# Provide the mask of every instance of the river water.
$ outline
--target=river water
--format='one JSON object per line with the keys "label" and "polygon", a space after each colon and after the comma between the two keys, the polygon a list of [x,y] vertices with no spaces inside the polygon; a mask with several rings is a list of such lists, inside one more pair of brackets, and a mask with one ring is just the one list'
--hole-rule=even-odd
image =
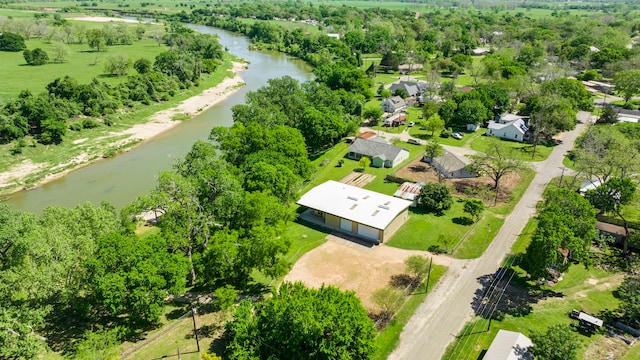
{"label": "river water", "polygon": [[312,80],[311,68],[302,61],[280,53],[271,53],[247,50],[250,43],[247,38],[210,27],[193,25],[193,28],[203,33],[217,34],[220,38],[220,42],[231,53],[248,61],[249,69],[239,73],[246,85],[226,99],[190,120],[184,122],[129,151],[110,159],[102,160],[73,172],[57,180],[33,189],[13,194],[6,202],[20,210],[39,213],[46,207],[51,205],[69,207],[89,201],[95,204],[105,201],[120,209],[131,202],[138,196],[147,193],[155,186],[158,172],[169,169],[172,161],[183,156],[197,139],[206,139],[211,129],[216,126],[228,126],[232,125],[231,107],[244,102],[245,94],[266,85],[268,80],[288,75],[300,81]]}

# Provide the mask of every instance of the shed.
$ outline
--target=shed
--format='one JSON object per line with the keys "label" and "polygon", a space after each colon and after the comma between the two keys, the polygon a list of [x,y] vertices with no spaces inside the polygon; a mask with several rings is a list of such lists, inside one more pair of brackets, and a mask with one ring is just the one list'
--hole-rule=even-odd
{"label": "shed", "polygon": [[483,358],[483,360],[533,360],[534,358],[532,354],[527,349],[533,345],[532,341],[521,333],[503,330],[499,330],[498,334],[497,334]]}
{"label": "shed", "polygon": [[424,184],[425,183],[421,183],[404,182],[400,186],[396,192],[394,193],[394,197],[396,197],[411,201],[414,203],[410,206],[414,206],[413,207],[417,206],[418,197]]}

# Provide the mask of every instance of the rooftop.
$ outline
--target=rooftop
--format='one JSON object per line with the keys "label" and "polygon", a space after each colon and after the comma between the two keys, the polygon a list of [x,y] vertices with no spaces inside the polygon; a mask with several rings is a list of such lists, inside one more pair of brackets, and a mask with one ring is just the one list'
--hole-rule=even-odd
{"label": "rooftop", "polygon": [[503,330],[499,330],[498,334],[497,334],[483,358],[483,360],[533,360],[533,356],[527,351],[527,348],[533,345],[530,339],[518,332],[515,332]]}
{"label": "rooftop", "polygon": [[314,209],[378,229],[384,230],[399,214],[410,206],[412,202],[353,186],[330,180],[315,187],[303,195],[297,203],[300,205]]}

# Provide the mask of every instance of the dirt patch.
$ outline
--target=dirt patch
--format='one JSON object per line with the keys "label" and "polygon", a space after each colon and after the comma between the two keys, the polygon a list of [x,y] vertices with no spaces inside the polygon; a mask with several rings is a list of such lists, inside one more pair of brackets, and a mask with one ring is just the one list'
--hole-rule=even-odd
{"label": "dirt patch", "polygon": [[340,182],[349,185],[360,187],[364,187],[375,179],[375,175],[357,172],[353,172],[348,175],[339,181]]}
{"label": "dirt patch", "polygon": [[[285,281],[300,281],[311,287],[317,288],[324,284],[333,285],[341,289],[354,291],[368,310],[378,310],[370,297],[373,292],[390,284],[394,275],[402,274],[405,268],[404,261],[407,257],[416,254],[430,256],[427,252],[405,250],[389,247],[384,244],[370,248],[343,240],[329,241],[304,255],[296,262],[293,268],[285,278]],[[441,263],[446,264],[447,258],[434,257],[434,263]]]}
{"label": "dirt patch", "polygon": [[8,171],[0,173],[0,189],[5,187],[14,186],[18,183],[24,180],[26,176],[39,170],[47,166],[47,163],[36,164],[29,160],[25,160],[17,165],[13,167]]}
{"label": "dirt patch", "polygon": [[[473,192],[472,196],[486,200],[493,200],[493,196],[490,190],[493,186],[493,180],[487,177],[480,177],[476,178],[456,179],[442,179],[442,183],[453,189],[456,196],[468,196]],[[422,161],[420,157],[397,171],[394,175],[401,178],[408,179],[415,182],[437,182],[439,181],[437,172],[429,164]],[[498,205],[509,201],[511,192],[516,187],[520,180],[519,174],[506,174],[500,181],[500,190],[498,196]]]}
{"label": "dirt patch", "polygon": [[630,348],[621,339],[605,336],[594,341],[590,342],[588,347],[584,354],[584,360],[590,360],[618,359]]}

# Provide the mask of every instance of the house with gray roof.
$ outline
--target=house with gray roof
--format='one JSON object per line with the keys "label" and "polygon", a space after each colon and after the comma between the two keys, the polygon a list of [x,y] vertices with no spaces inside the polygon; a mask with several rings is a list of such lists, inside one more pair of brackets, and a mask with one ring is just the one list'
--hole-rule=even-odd
{"label": "house with gray roof", "polygon": [[408,158],[410,153],[407,149],[393,145],[377,141],[356,138],[350,147],[347,155],[348,159],[359,160],[363,157],[368,157],[371,161],[371,166],[376,167],[382,167],[391,168]]}
{"label": "house with gray roof", "polygon": [[438,173],[447,178],[470,178],[477,177],[477,175],[467,170],[466,165],[470,162],[467,158],[458,156],[445,150],[442,155],[433,159],[427,158],[425,155],[424,161],[429,163],[430,161],[432,167],[438,171]]}
{"label": "house with gray roof", "polygon": [[393,94],[397,89],[402,89],[406,91],[409,97],[416,97],[422,94],[423,91],[417,82],[401,81],[392,84],[389,89]]}

